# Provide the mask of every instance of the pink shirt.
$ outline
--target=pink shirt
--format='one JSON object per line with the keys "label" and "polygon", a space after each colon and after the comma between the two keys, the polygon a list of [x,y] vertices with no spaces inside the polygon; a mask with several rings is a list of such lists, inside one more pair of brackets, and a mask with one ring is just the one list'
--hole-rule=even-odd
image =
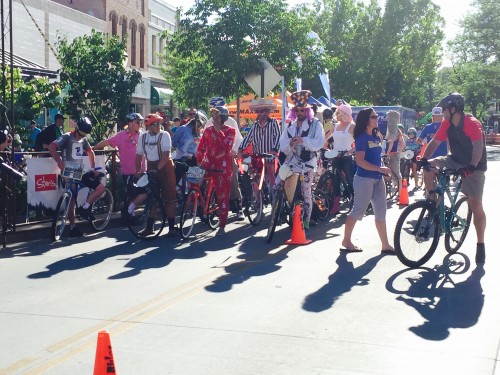
{"label": "pink shirt", "polygon": [[[110,146],[118,148],[122,175],[128,175],[135,174],[135,163],[137,144],[139,136],[139,133],[130,133],[125,130],[119,132],[115,135],[108,139],[109,144]],[[142,171],[143,173],[145,170],[144,163],[143,161]]]}

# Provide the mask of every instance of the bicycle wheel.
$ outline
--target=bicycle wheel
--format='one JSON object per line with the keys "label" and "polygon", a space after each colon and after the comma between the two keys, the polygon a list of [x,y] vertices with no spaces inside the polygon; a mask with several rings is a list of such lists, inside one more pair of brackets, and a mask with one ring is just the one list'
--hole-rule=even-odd
{"label": "bicycle wheel", "polygon": [[463,195],[456,203],[452,212],[449,213],[450,217],[448,218],[450,227],[445,234],[445,248],[450,253],[455,253],[462,245],[467,235],[469,229],[472,216],[472,212],[469,206],[467,197]]}
{"label": "bicycle wheel", "polygon": [[257,182],[253,181],[249,190],[250,192],[250,196],[245,198],[246,204],[244,212],[247,217],[252,225],[254,226],[258,225],[261,220],[263,216],[263,198],[262,200],[263,195],[261,190],[259,190]]}
{"label": "bicycle wheel", "polygon": [[333,198],[334,200],[333,194],[334,188],[333,179],[334,177],[332,172],[331,171],[327,171],[321,175],[321,176],[317,185],[317,189],[319,189],[323,191],[326,195],[328,199],[329,203],[329,207],[333,207]]}
{"label": "bicycle wheel", "polygon": [[329,202],[327,198],[325,193],[320,189],[315,189],[313,192],[313,212],[314,216],[323,221],[323,220],[327,219],[330,209]]}
{"label": "bicycle wheel", "polygon": [[214,230],[218,228],[220,224],[220,220],[218,212],[218,206],[215,189],[214,191],[214,188],[211,192],[210,197],[208,208],[208,224],[211,229]]}
{"label": "bicycle wheel", "polygon": [[70,206],[71,197],[68,192],[64,192],[60,198],[57,204],[55,212],[53,217],[51,231],[51,238],[53,242],[58,241],[61,237],[64,231],[66,224],[66,220],[69,206]]}
{"label": "bicycle wheel", "polygon": [[408,206],[401,214],[396,225],[394,236],[395,251],[400,261],[407,266],[413,268],[419,267],[431,258],[438,244],[440,232],[438,216],[433,202],[425,201],[418,201]]}
{"label": "bicycle wheel", "polygon": [[181,213],[180,220],[181,237],[186,240],[191,235],[194,225],[196,221],[197,213],[197,193],[193,190],[191,190],[187,197]]}
{"label": "bicycle wheel", "polygon": [[281,209],[283,202],[284,197],[284,193],[282,189],[276,191],[274,202],[272,206],[271,215],[267,233],[266,240],[269,244],[271,242],[275,232],[276,227],[280,219]]}
{"label": "bicycle wheel", "polygon": [[386,192],[387,200],[391,200],[397,196],[399,192],[399,179],[397,175],[392,171],[391,172],[390,176],[384,176],[385,183],[386,187]]}
{"label": "bicycle wheel", "polygon": [[114,206],[114,202],[112,194],[110,190],[106,188],[104,193],[92,204],[92,216],[95,218],[91,222],[92,227],[97,231],[100,231],[106,228],[111,218]]}
{"label": "bicycle wheel", "polygon": [[150,192],[147,196],[145,204],[136,208],[133,216],[129,218],[129,229],[136,238],[147,240],[156,238],[164,228],[166,219],[166,213],[159,195]]}

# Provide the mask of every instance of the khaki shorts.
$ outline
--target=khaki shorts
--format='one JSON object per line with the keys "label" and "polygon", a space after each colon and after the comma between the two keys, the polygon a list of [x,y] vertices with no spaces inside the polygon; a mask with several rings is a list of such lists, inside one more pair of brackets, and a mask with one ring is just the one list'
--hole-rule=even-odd
{"label": "khaki shorts", "polygon": [[[476,170],[471,176],[462,179],[461,191],[466,195],[477,199],[482,201],[483,192],[485,181],[485,172]],[[446,168],[457,169],[465,167],[459,164],[453,160],[448,156],[442,156],[430,160],[431,165],[441,168]]]}

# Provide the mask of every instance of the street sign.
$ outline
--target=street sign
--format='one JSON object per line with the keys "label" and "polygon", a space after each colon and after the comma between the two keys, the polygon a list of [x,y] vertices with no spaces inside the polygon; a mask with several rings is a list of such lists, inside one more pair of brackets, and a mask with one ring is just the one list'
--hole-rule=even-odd
{"label": "street sign", "polygon": [[245,80],[256,94],[261,97],[266,97],[269,92],[279,83],[282,77],[278,73],[264,57],[259,60],[261,67],[261,73],[263,73],[263,80],[262,78],[262,74],[251,74],[246,76]]}

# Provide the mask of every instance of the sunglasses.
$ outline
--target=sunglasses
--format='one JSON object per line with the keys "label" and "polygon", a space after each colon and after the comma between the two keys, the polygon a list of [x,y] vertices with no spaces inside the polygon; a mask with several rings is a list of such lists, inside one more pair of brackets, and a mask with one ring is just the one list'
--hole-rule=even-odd
{"label": "sunglasses", "polygon": [[264,109],[260,109],[255,111],[258,113],[265,113],[269,111],[265,109]]}
{"label": "sunglasses", "polygon": [[158,126],[161,124],[157,122],[155,122],[149,125],[150,126]]}
{"label": "sunglasses", "polygon": [[376,115],[372,115],[368,117],[371,119],[378,119],[378,116]]}
{"label": "sunglasses", "polygon": [[295,113],[296,112],[302,113],[307,111],[304,109],[295,109]]}

